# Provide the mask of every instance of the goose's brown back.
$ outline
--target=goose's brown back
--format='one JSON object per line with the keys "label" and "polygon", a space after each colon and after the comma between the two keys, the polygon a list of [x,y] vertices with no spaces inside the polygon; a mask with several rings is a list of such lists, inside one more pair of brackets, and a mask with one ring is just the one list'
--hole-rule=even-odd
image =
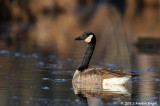
{"label": "goose's brown back", "polygon": [[98,83],[102,83],[103,79],[105,79],[116,78],[125,76],[125,75],[122,71],[118,71],[117,69],[117,71],[109,70],[101,68],[88,68],[81,72],[77,70],[76,71],[73,77],[72,83],[73,82],[87,83],[90,84],[88,83],[92,84],[91,83],[93,84]]}

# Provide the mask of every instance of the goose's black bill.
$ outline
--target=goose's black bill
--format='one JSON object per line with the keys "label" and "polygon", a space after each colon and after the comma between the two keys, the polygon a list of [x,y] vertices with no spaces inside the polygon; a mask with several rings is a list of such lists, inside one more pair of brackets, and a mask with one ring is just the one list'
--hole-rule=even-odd
{"label": "goose's black bill", "polygon": [[78,37],[73,40],[83,40],[81,36]]}

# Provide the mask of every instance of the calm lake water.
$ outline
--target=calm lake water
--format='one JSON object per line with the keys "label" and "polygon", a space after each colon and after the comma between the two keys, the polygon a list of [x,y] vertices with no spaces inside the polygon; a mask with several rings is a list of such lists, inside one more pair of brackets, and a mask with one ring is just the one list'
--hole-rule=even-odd
{"label": "calm lake water", "polygon": [[[73,56],[67,54],[73,54],[73,51],[65,51],[61,54],[57,54],[55,50],[47,51],[47,52],[38,47],[28,47],[22,46],[22,49],[16,51],[12,47],[2,46],[0,52],[0,105],[3,106],[82,106],[86,105],[95,106],[123,105],[136,105],[140,104],[157,106],[160,105],[160,59],[160,55],[155,53],[154,54],[140,53],[135,50],[131,56],[131,71],[137,73],[139,76],[132,77],[132,81],[127,84],[127,86],[106,86],[96,85],[84,87],[77,88],[72,86],[72,77],[76,68],[81,61],[84,53],[76,52],[78,54]],[[117,66],[117,64],[109,63],[103,63],[103,66],[98,63],[102,63],[104,58],[98,57],[100,58],[96,58],[96,61],[91,61],[90,67],[103,67],[107,66],[113,68]],[[95,56],[92,57],[95,58]]]}

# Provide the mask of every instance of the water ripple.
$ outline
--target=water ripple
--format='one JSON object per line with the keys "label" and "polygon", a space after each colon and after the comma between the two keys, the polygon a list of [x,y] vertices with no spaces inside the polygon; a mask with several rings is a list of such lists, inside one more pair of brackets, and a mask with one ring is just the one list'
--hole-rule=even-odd
{"label": "water ripple", "polygon": [[46,86],[44,87],[40,87],[44,90],[49,90],[50,88]]}
{"label": "water ripple", "polygon": [[0,50],[0,54],[9,54],[9,51],[7,50]]}
{"label": "water ripple", "polygon": [[58,82],[66,82],[72,80],[70,79],[55,79],[51,81]]}
{"label": "water ripple", "polygon": [[49,81],[53,80],[50,78],[42,78],[42,80]]}

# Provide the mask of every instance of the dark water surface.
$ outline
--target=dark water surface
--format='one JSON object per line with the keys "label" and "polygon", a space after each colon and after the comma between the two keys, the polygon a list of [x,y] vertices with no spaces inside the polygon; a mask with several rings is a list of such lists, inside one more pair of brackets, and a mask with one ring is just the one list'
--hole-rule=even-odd
{"label": "dark water surface", "polygon": [[[73,88],[72,83],[72,77],[76,68],[81,61],[81,57],[77,56],[73,56],[69,57],[67,55],[71,51],[64,51],[63,55],[56,55],[52,50],[48,53],[35,48],[33,49],[28,49],[26,53],[26,51],[14,52],[10,49],[1,49],[0,52],[0,105],[3,106],[56,106],[81,106],[89,104],[89,105],[94,106],[122,105],[132,105],[141,104],[145,105],[150,104],[156,105],[158,106],[160,102],[160,65],[160,55],[156,54],[152,55],[153,54],[148,54],[135,52],[135,53],[132,57],[131,71],[139,74],[139,76],[133,77],[131,82],[129,83],[129,87],[119,86],[111,86],[101,87],[101,85],[92,85],[94,86],[89,85],[85,88]],[[104,58],[101,58],[96,61],[92,61],[90,67],[103,67],[98,64]],[[104,63],[104,66],[107,65],[112,68],[117,66],[116,64],[108,63]],[[80,55],[83,53],[79,53]]]}

